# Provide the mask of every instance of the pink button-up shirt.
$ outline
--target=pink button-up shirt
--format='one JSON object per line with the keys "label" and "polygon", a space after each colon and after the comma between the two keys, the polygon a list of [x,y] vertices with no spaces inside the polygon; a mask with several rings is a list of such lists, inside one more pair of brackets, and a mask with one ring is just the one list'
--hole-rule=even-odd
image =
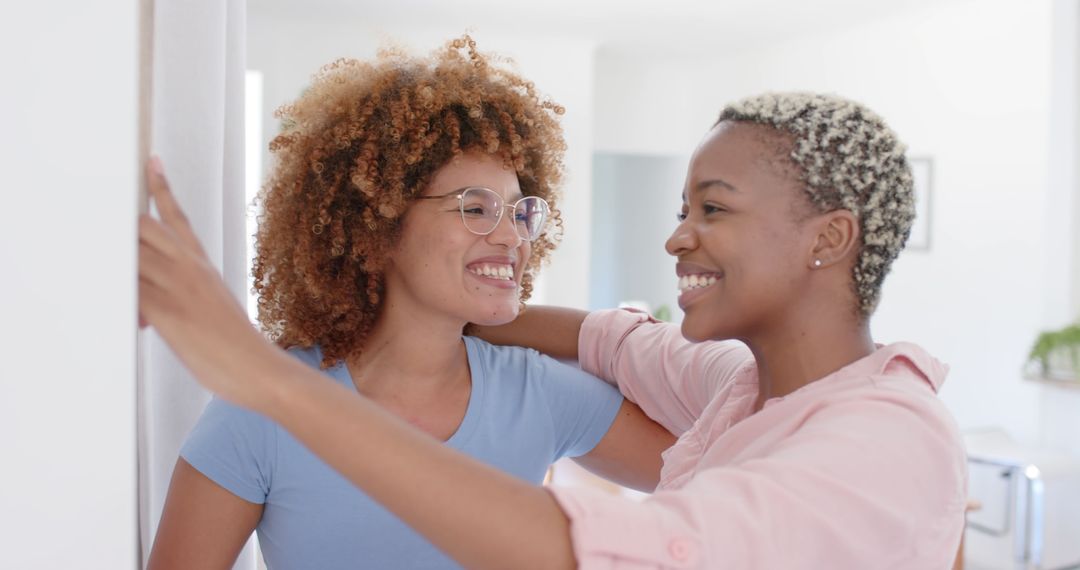
{"label": "pink button-up shirt", "polygon": [[680,437],[666,455],[657,492],[642,503],[584,488],[552,489],[571,521],[572,540],[580,569],[776,569],[948,569],[955,559],[964,523],[967,465],[956,424],[936,395],[948,369],[913,343],[892,344],[784,397],[769,400],[761,411],[752,413],[758,390],[756,365],[746,346],[736,342],[688,343],[674,325],[653,322],[641,313],[608,311],[590,314],[581,331],[579,355],[582,368],[614,383],[653,418]]}

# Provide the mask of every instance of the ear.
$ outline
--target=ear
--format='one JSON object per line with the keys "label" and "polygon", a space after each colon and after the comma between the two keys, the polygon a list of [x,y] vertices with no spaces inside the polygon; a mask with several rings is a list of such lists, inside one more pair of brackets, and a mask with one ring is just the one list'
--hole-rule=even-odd
{"label": "ear", "polygon": [[840,209],[817,216],[811,223],[816,233],[812,247],[809,253],[807,262],[812,269],[819,269],[842,262],[857,255],[861,241],[861,233],[858,220],[853,213],[845,209]]}

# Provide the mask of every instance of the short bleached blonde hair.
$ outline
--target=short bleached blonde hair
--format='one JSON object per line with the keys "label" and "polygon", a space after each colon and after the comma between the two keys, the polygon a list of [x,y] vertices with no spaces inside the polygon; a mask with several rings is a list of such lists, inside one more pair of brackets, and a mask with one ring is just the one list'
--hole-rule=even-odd
{"label": "short bleached blonde hair", "polygon": [[849,210],[858,218],[861,231],[861,246],[853,271],[853,285],[860,315],[868,317],[877,306],[884,278],[908,238],[915,215],[913,181],[910,165],[905,155],[906,147],[878,115],[861,104],[833,95],[797,92],[763,94],[732,103],[723,109],[717,122],[730,121],[757,124],[771,128],[783,135],[781,159],[792,163],[784,170],[793,171],[813,207],[820,213],[841,209]]}

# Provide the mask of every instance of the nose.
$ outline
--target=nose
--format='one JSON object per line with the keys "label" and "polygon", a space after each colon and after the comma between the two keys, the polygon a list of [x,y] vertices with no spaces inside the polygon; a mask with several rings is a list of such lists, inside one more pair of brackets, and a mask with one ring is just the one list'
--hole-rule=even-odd
{"label": "nose", "polygon": [[508,248],[512,249],[520,245],[523,239],[518,233],[514,223],[514,213],[511,206],[507,206],[500,212],[502,214],[496,223],[495,228],[487,235],[487,239],[492,243],[504,245]]}
{"label": "nose", "polygon": [[665,249],[670,255],[678,257],[692,251],[698,247],[698,240],[696,232],[691,226],[688,219],[679,223],[679,224],[665,243]]}

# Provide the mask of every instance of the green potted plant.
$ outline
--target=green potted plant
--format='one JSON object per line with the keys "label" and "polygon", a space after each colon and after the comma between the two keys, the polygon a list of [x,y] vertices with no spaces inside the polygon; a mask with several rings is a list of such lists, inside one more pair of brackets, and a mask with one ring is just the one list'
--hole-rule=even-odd
{"label": "green potted plant", "polygon": [[1028,367],[1029,373],[1042,378],[1062,380],[1080,381],[1080,322],[1056,331],[1042,332],[1037,338],[1029,354],[1028,361]]}

